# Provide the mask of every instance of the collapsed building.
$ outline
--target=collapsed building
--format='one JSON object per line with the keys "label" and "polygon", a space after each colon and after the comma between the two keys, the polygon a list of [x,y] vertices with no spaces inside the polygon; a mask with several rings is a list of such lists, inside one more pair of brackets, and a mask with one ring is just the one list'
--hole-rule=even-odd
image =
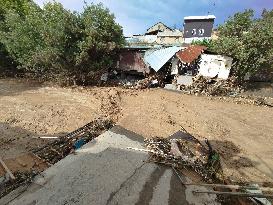
{"label": "collapsed building", "polygon": [[232,64],[232,58],[226,56],[216,55],[208,52],[206,46],[191,45],[192,41],[207,39],[211,38],[215,16],[211,15],[207,16],[193,16],[184,18],[184,32],[171,28],[160,22],[147,29],[146,33],[142,35],[134,35],[133,37],[127,38],[127,45],[120,51],[119,58],[117,62],[115,70],[121,75],[121,79],[128,81],[133,81],[149,77],[152,81],[160,82],[161,86],[168,86],[177,88],[177,85],[190,86],[193,82],[195,76],[199,75],[210,78],[228,79]]}
{"label": "collapsed building", "polygon": [[193,78],[198,75],[211,78],[228,79],[232,65],[232,59],[231,57],[212,54],[206,51],[208,49],[204,46],[192,45],[187,47],[177,46],[155,48],[129,49],[124,49],[120,54],[116,69],[120,73],[125,73],[128,75],[136,75],[146,77],[150,75],[156,75],[159,79],[164,81],[164,84],[171,84],[174,82],[178,85],[189,85],[193,82]]}

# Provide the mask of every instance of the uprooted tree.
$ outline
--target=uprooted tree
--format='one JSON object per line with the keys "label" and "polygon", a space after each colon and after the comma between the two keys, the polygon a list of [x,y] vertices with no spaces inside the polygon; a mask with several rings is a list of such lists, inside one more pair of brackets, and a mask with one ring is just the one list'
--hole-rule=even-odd
{"label": "uprooted tree", "polygon": [[234,58],[233,74],[239,78],[239,79],[243,79],[246,73],[253,74],[265,70],[269,70],[273,71],[273,10],[270,11],[264,10],[260,18],[254,19],[254,10],[247,10],[241,13],[237,13],[232,17],[231,17],[222,25],[218,27],[219,33],[219,38],[215,41],[211,41],[209,46],[211,50],[221,54],[230,56]]}
{"label": "uprooted tree", "polygon": [[67,10],[59,3],[55,2],[51,3],[47,3],[41,8],[31,1],[22,1],[27,9],[21,11],[15,10],[17,4],[6,9],[2,13],[0,39],[4,52],[8,53],[9,57],[16,64],[18,69],[34,74],[35,76],[53,80],[82,83],[92,83],[90,80],[94,72],[108,68],[112,63],[115,56],[115,52],[124,42],[121,26],[116,23],[114,15],[110,13],[108,9],[104,8],[102,4],[97,5],[93,4],[85,6],[83,13],[78,13]]}

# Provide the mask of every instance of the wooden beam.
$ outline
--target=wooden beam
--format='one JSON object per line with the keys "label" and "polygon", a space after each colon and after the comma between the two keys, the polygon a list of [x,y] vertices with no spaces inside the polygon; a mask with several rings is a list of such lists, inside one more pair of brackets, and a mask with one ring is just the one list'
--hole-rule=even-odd
{"label": "wooden beam", "polygon": [[245,189],[256,190],[260,190],[269,192],[273,192],[273,188],[269,187],[261,187],[259,186],[257,187],[249,185],[247,186],[234,185],[216,184],[206,184],[190,183],[186,183],[183,185],[188,186],[194,185],[198,186],[211,187],[223,188],[238,189]]}
{"label": "wooden beam", "polygon": [[250,193],[240,192],[228,192],[212,191],[191,191],[195,194],[210,194],[223,195],[234,196],[243,197],[247,197],[264,198],[273,198],[273,195],[267,194]]}

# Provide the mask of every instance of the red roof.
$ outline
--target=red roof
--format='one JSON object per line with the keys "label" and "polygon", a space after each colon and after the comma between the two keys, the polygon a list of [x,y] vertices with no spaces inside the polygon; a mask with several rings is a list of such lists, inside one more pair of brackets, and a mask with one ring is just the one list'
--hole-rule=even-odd
{"label": "red roof", "polygon": [[184,50],[179,51],[176,55],[181,61],[186,63],[190,63],[197,59],[203,52],[203,51],[207,49],[207,47],[198,45],[194,45],[190,46]]}

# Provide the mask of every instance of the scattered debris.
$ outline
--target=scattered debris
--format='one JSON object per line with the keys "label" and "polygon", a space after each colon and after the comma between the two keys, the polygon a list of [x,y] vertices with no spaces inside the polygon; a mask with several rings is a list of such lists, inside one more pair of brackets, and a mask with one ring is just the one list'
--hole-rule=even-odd
{"label": "scattered debris", "polygon": [[76,148],[78,148],[84,144],[88,143],[90,141],[101,134],[104,131],[112,127],[112,121],[106,119],[106,120],[99,119],[89,123],[73,132],[65,136],[61,137],[57,140],[46,145],[40,148],[33,150],[33,154],[34,153],[41,158],[45,160],[50,164],[54,164],[68,155]]}
{"label": "scattered debris", "polygon": [[[11,158],[3,160],[5,163],[9,168],[12,173],[19,172],[28,172],[32,170],[39,172],[43,171],[50,166],[50,165],[43,160],[38,157],[32,153],[25,153],[27,154],[22,154],[18,156],[15,158]],[[5,175],[5,171],[0,168],[0,176],[4,176]]]}
{"label": "scattered debris", "polygon": [[[212,182],[218,182],[227,183],[222,171],[220,160],[220,156],[212,147],[210,143],[207,139],[205,140],[206,146],[202,144],[195,138],[191,135],[183,132],[183,137],[167,139],[156,138],[144,140],[146,149],[128,148],[134,150],[151,153],[149,161],[170,166],[181,182],[183,186],[194,186],[199,187],[191,192],[194,194],[212,194],[222,197],[218,198],[226,201],[226,197],[244,197],[246,202],[252,199],[261,202],[264,204],[268,204],[267,198],[273,198],[273,194],[262,193],[268,191],[272,191],[272,188],[266,187],[261,187],[254,185],[240,185],[218,184]],[[179,173],[183,173],[183,170],[196,172],[203,180],[212,184],[192,183],[186,183],[181,177]],[[208,187],[208,190],[202,190],[200,187]]]}
{"label": "scattered debris", "polygon": [[181,89],[184,93],[191,94],[200,94],[208,96],[213,96],[220,95],[218,96],[229,95],[237,95],[241,93],[243,89],[238,83],[237,84],[236,78],[229,78],[228,80],[214,79],[206,77],[200,76],[199,75],[193,78],[193,82],[191,85],[187,86],[180,86],[180,91]]}
{"label": "scattered debris", "polygon": [[221,170],[219,154],[212,150],[205,148],[198,140],[194,138],[190,140],[188,139],[168,139],[155,138],[151,139],[145,139],[145,146],[151,154],[151,159],[156,162],[163,163],[171,166],[178,170],[187,169],[194,171],[198,174],[206,181],[212,182],[213,181],[222,179],[222,172]]}
{"label": "scattered debris", "polygon": [[[12,169],[17,171],[13,175],[11,171],[7,166],[5,162],[0,158],[0,162],[8,174],[8,178],[5,176],[1,178],[0,183],[0,198],[4,196],[22,185],[26,185],[32,182],[33,177],[43,171],[51,165],[56,163],[62,159],[75,150],[80,148],[85,144],[101,134],[104,131],[111,128],[113,124],[111,120],[105,119],[97,119],[74,131],[66,135],[67,136],[60,137],[54,141],[49,143],[42,147],[33,150],[33,153],[29,153],[21,156],[15,159],[7,160],[7,164],[11,164]],[[1,168],[0,173],[1,175]]]}
{"label": "scattered debris", "polygon": [[269,194],[250,193],[240,192],[226,192],[222,191],[224,192],[218,191],[193,191],[194,194],[214,194],[219,195],[236,196],[246,197],[263,198],[273,198],[273,195]]}
{"label": "scattered debris", "polygon": [[17,188],[21,186],[30,184],[31,183],[33,178],[37,173],[33,171],[29,171],[31,172],[18,172],[14,173],[15,179],[11,181],[12,180],[8,180],[1,184],[0,189],[0,198],[1,198]]}

